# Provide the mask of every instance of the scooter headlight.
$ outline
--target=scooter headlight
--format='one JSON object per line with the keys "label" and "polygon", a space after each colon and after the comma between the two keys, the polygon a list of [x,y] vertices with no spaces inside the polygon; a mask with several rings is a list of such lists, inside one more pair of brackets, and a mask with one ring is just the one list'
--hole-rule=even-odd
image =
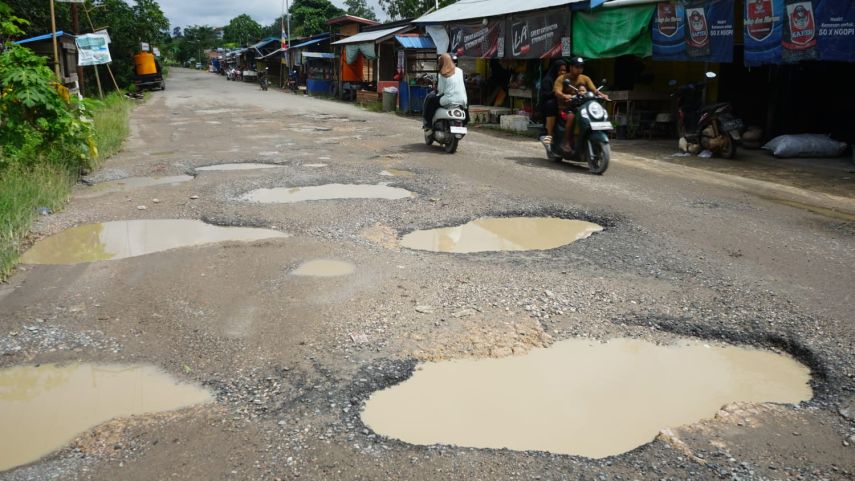
{"label": "scooter headlight", "polygon": [[587,108],[589,114],[592,119],[599,121],[605,119],[606,112],[604,108],[600,104],[595,102],[591,102]]}

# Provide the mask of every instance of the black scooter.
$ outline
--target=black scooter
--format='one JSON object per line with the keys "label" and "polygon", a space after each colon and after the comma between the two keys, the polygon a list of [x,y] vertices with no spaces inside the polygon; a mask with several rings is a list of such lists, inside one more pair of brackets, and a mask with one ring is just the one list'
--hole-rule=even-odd
{"label": "black scooter", "polygon": [[[601,103],[605,100],[598,97],[592,92],[588,92],[583,95],[576,96],[570,103],[569,107],[575,114],[574,128],[575,132],[571,140],[573,147],[574,153],[565,152],[561,145],[565,130],[565,122],[560,117],[556,124],[552,144],[546,147],[547,156],[551,161],[559,162],[564,160],[582,162],[586,162],[591,173],[601,175],[607,170],[610,160],[610,145],[607,132],[615,130],[608,117],[608,113]],[[569,80],[564,80],[564,86],[576,90]]]}
{"label": "black scooter", "polygon": [[[682,150],[695,153],[703,149],[725,158],[731,159],[735,157],[738,144],[741,140],[741,133],[744,129],[744,122],[733,115],[731,103],[725,102],[703,106],[706,84],[717,76],[713,71],[705,74],[707,80],[689,84],[679,88],[674,95],[677,99],[678,131],[680,138],[680,146]],[[676,81],[672,80],[668,85],[676,86]]]}
{"label": "black scooter", "polygon": [[258,81],[263,91],[267,91],[269,86],[268,69],[266,66],[265,69],[259,72]]}

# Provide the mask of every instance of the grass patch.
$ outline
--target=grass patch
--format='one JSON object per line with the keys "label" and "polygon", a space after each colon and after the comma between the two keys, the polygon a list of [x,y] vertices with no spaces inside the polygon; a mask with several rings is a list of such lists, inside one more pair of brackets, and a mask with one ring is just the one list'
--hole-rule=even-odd
{"label": "grass patch", "polygon": [[370,102],[363,104],[361,104],[363,108],[369,111],[374,112],[383,112],[383,108],[382,101],[373,101],[375,102]]}
{"label": "grass patch", "polygon": [[43,164],[30,168],[17,166],[0,173],[0,281],[5,280],[18,259],[21,243],[29,231],[31,224],[38,215],[38,208],[47,208],[52,212],[61,208],[67,199],[76,177],[64,167]]}
{"label": "grass patch", "polygon": [[[0,281],[5,281],[18,259],[22,244],[41,208],[47,208],[51,213],[60,210],[64,205],[79,174],[76,167],[68,167],[74,163],[53,163],[45,161],[29,166],[15,163],[0,172]],[[112,94],[103,100],[87,101],[88,106],[91,110],[95,126],[95,139],[100,157],[94,162],[96,166],[119,151],[129,132],[128,119],[132,104],[120,94]]]}

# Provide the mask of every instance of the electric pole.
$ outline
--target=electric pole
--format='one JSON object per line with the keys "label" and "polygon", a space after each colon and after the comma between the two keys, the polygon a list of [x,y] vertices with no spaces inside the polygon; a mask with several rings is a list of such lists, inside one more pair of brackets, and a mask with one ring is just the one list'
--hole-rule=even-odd
{"label": "electric pole", "polygon": [[51,17],[52,39],[54,58],[54,71],[58,81],[61,85],[62,82],[62,78],[60,70],[60,62],[58,44],[56,25],[55,6],[54,0],[50,0],[50,13]]}

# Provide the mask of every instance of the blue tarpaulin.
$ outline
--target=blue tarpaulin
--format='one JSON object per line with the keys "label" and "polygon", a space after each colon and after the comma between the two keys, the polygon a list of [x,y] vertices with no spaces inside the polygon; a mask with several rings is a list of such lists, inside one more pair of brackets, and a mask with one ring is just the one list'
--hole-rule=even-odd
{"label": "blue tarpaulin", "polygon": [[436,46],[431,38],[427,36],[395,36],[396,41],[405,49],[436,49]]}
{"label": "blue tarpaulin", "polygon": [[[35,37],[29,38],[13,42],[14,43],[19,45],[51,39],[53,35],[50,33],[42,35]],[[64,36],[64,31],[57,31],[56,34],[57,38]]]}
{"label": "blue tarpaulin", "polygon": [[733,61],[734,37],[734,0],[711,0],[713,1],[667,2],[658,3],[654,17],[653,34],[653,59],[658,60],[695,61],[707,62],[728,63]]}

